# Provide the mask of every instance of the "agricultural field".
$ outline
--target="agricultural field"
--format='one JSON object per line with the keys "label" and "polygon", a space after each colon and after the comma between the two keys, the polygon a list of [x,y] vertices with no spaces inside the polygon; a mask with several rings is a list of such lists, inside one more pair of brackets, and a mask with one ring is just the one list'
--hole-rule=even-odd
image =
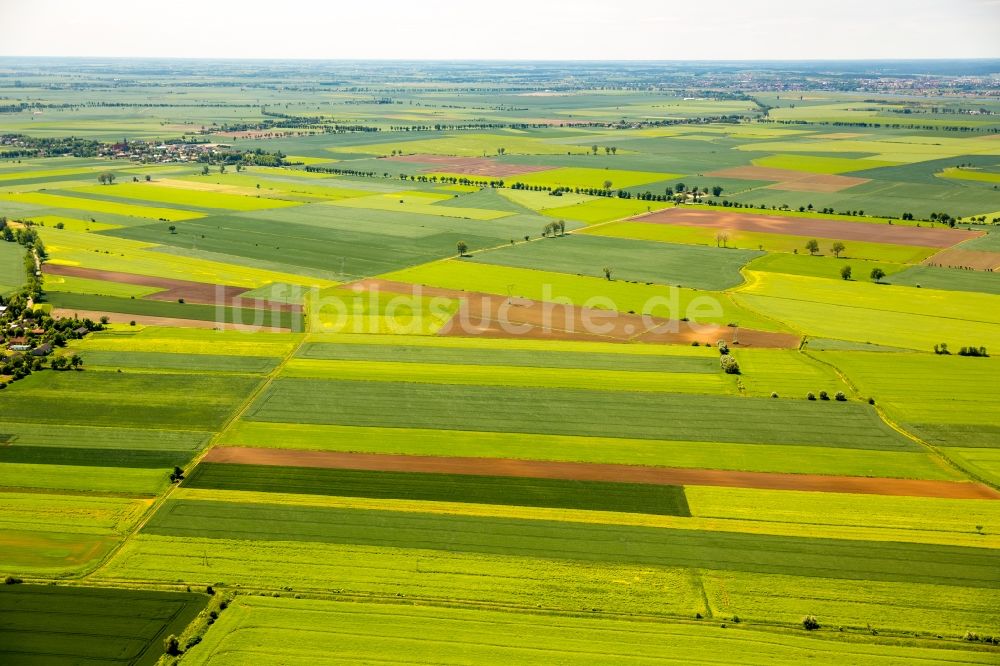
{"label": "agricultural field", "polygon": [[205,607],[208,597],[202,594],[129,590],[112,588],[94,589],[75,587],[18,586],[5,588],[0,595],[0,615],[5,619],[0,632],[0,655],[6,663],[100,663],[156,664],[161,655],[162,642],[168,635],[180,632]]}
{"label": "agricultural field", "polygon": [[834,76],[805,62],[803,72],[634,64],[436,64],[175,62],[35,63],[0,57],[0,578],[0,663],[156,664],[511,663],[984,664],[1000,661],[1000,402],[995,388],[1000,350],[999,104],[986,94],[990,75]]}

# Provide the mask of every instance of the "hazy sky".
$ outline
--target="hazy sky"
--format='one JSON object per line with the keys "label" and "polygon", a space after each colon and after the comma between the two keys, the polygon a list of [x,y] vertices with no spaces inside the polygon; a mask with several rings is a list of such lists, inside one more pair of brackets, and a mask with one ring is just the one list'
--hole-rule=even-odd
{"label": "hazy sky", "polygon": [[1000,57],[1000,0],[711,0],[678,2],[673,0],[606,0],[462,2],[455,0],[376,0],[371,2],[215,0],[0,0],[0,55],[224,57],[235,58],[484,59],[783,59]]}

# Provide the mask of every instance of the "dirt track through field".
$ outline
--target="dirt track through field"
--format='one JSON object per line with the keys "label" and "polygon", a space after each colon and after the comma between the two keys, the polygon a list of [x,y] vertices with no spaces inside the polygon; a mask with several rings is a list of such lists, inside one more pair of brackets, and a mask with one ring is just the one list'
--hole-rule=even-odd
{"label": "dirt track through field", "polygon": [[[524,298],[508,298],[500,295],[420,286],[419,293],[424,296],[438,296],[462,300],[459,310],[437,333],[446,336],[617,342],[640,342],[658,344],[714,344],[720,339],[744,347],[797,348],[802,338],[795,334],[754,330],[676,320],[538,301]],[[353,284],[353,288],[408,295],[416,294],[414,284],[369,278]]]}
{"label": "dirt track through field", "polygon": [[963,499],[1000,499],[1000,492],[979,483],[923,480],[770,473],[589,463],[487,458],[418,456],[239,447],[218,447],[211,450],[202,460],[218,463],[407,472],[558,479],[668,485],[715,486],[766,489]]}
{"label": "dirt track through field", "polygon": [[982,236],[983,232],[944,228],[921,227],[835,220],[696,209],[670,208],[631,218],[635,222],[674,225],[790,235],[850,241],[858,241],[940,248],[947,248],[963,241]]}
{"label": "dirt track through field", "polygon": [[442,172],[477,176],[503,178],[517,175],[551,170],[555,168],[551,166],[505,163],[489,158],[449,156],[425,154],[415,154],[390,157],[385,159],[402,162],[434,165],[422,170],[426,172]]}

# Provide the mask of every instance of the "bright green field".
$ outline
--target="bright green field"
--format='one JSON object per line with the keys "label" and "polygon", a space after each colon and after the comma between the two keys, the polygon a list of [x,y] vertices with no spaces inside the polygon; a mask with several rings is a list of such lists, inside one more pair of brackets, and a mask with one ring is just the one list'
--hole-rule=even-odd
{"label": "bright green field", "polygon": [[0,242],[0,296],[16,291],[24,283],[25,277],[24,259],[25,255],[24,249],[20,244],[5,242]]}
{"label": "bright green field", "polygon": [[244,211],[293,206],[298,204],[294,202],[275,199],[237,195],[193,189],[185,189],[142,183],[122,183],[108,186],[98,186],[78,189],[79,192],[159,203],[195,207]]}
{"label": "bright green field", "polygon": [[860,159],[779,154],[753,160],[755,166],[801,171],[822,174],[838,174],[866,169],[872,169],[887,166],[894,166],[896,162]]}
{"label": "bright green field", "polygon": [[171,222],[199,218],[204,214],[174,209],[113,202],[77,197],[34,192],[17,194],[0,194],[0,199],[11,201],[31,204],[41,207],[68,210],[86,211],[90,213],[105,213],[158,220],[163,219]]}
{"label": "bright green field", "polygon": [[[236,665],[250,660],[264,665],[297,662],[322,663],[332,659],[355,663],[388,660],[420,664],[498,663],[562,664],[582,661],[593,664],[630,664],[675,663],[679,653],[689,662],[712,662],[721,652],[742,664],[799,664],[803,658],[814,664],[842,664],[846,660],[881,666],[915,658],[953,663],[987,663],[990,655],[915,647],[836,641],[813,635],[782,635],[779,642],[766,632],[694,623],[649,624],[635,620],[526,614],[456,608],[240,597],[184,660],[196,664]],[[275,646],[265,654],[260,650],[262,645]]]}
{"label": "bright green field", "polygon": [[737,303],[785,322],[807,335],[931,351],[934,345],[944,341],[955,348],[970,344],[1000,349],[1000,331],[990,295],[961,292],[936,291],[858,281],[850,282],[774,273],[747,272],[753,282],[734,296]]}
{"label": "bright green field", "polygon": [[891,417],[931,443],[943,446],[999,448],[1000,432],[995,416],[1000,406],[1000,396],[995,392],[981,389],[990,385],[1000,365],[1000,358],[965,358],[955,355],[941,356],[930,353],[888,354],[857,352],[823,352],[812,354],[837,366],[866,395],[872,395]]}
{"label": "bright green field", "polygon": [[[643,201],[617,198],[601,197],[567,205],[551,207],[542,211],[545,215],[555,218],[566,218],[581,221],[590,224],[611,221],[634,216],[661,209],[669,206],[664,202]],[[548,197],[559,202],[558,198]]]}

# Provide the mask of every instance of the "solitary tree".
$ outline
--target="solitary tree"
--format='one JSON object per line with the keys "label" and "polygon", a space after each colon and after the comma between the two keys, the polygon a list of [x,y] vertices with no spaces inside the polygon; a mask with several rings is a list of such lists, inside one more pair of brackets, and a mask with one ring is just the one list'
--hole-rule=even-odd
{"label": "solitary tree", "polygon": [[613,146],[612,145],[611,150],[612,155],[616,155],[617,149],[617,147]]}
{"label": "solitary tree", "polygon": [[720,231],[716,233],[715,240],[718,247],[726,247],[729,239],[729,235],[727,231]]}
{"label": "solitary tree", "polygon": [[103,172],[98,175],[98,180],[100,184],[112,184],[116,177],[113,173],[109,172]]}
{"label": "solitary tree", "polygon": [[459,257],[464,256],[468,250],[468,244],[464,241],[458,241],[456,247]]}
{"label": "solitary tree", "polygon": [[612,181],[610,180],[605,180],[603,184],[604,189],[606,190],[610,190],[612,186]]}
{"label": "solitary tree", "polygon": [[560,235],[564,235],[565,233],[565,222],[562,220],[556,221],[556,225],[558,229]]}
{"label": "solitary tree", "polygon": [[145,174],[145,180],[146,182],[150,182],[151,180],[151,175],[147,174],[146,176]]}
{"label": "solitary tree", "polygon": [[174,225],[170,225],[168,228],[169,232],[172,234],[176,234],[176,226]]}
{"label": "solitary tree", "polygon": [[596,155],[598,151],[598,147],[595,143],[595,145],[592,145],[591,149],[593,154]]}
{"label": "solitary tree", "polygon": [[501,156],[505,154],[506,150],[505,148],[501,147],[497,149],[497,153]]}
{"label": "solitary tree", "polygon": [[811,239],[806,243],[805,247],[810,253],[812,255],[816,254],[819,250],[819,242],[815,239]]}
{"label": "solitary tree", "polygon": [[843,280],[851,280],[852,275],[852,271],[851,266],[843,266],[840,271],[840,274]]}
{"label": "solitary tree", "polygon": [[208,165],[203,165],[202,171],[202,175],[208,175],[209,173],[209,169]]}
{"label": "solitary tree", "polygon": [[171,656],[176,656],[181,653],[179,640],[176,635],[171,634],[164,641],[164,649],[166,653]]}
{"label": "solitary tree", "polygon": [[79,369],[83,365],[83,361],[82,357],[77,354],[73,354],[69,361],[69,366],[74,369]]}
{"label": "solitary tree", "polygon": [[713,186],[711,191],[714,196],[720,196],[723,190],[723,186],[714,185],[716,186]]}
{"label": "solitary tree", "polygon": [[887,275],[883,269],[877,267],[871,270],[870,276],[871,280],[878,283]]}
{"label": "solitary tree", "polygon": [[612,281],[613,269],[614,268],[607,266],[606,265],[603,269],[603,274],[604,272],[605,277],[608,281]]}
{"label": "solitary tree", "polygon": [[846,250],[846,246],[842,242],[838,241],[832,244],[831,249],[835,257],[839,258],[840,254]]}
{"label": "solitary tree", "polygon": [[222,174],[226,173],[226,168],[224,164],[221,164],[219,167],[219,173]]}

